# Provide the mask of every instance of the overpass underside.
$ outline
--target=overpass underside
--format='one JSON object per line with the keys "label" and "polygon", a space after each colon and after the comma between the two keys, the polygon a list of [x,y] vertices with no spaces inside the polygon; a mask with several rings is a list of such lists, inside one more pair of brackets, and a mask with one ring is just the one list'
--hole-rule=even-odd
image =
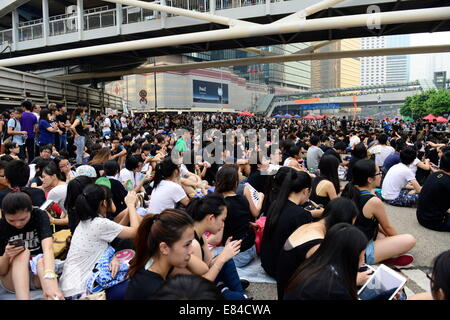
{"label": "overpass underside", "polygon": [[[72,66],[80,66],[84,72],[94,72],[132,69],[147,61],[148,57],[226,49],[245,48],[303,42],[307,42],[399,34],[445,31],[450,31],[450,19],[435,21],[426,21],[418,23],[395,23],[382,25],[381,28],[372,30],[365,26],[342,28],[328,28],[321,30],[289,33],[284,31],[280,28],[279,34],[247,37],[239,37],[229,40],[207,41],[195,42],[195,35],[206,31],[227,29],[229,26],[213,23],[200,22],[186,27],[178,27],[128,34],[121,34],[106,38],[78,41],[56,45],[49,45],[31,49],[11,52],[6,51],[0,54],[0,60],[16,57],[20,57],[64,50],[98,46],[101,45],[145,39],[149,40],[169,36],[185,34],[192,34],[192,42],[179,45],[161,46],[145,49],[99,54],[80,57],[23,64],[12,66],[12,68],[23,71],[29,71]],[[446,0],[394,1],[386,2],[381,0],[372,2],[378,5],[382,12],[431,8],[450,6],[450,1]],[[307,21],[329,17],[337,17],[366,14],[369,7],[365,4],[322,10],[307,17]],[[242,20],[248,22],[262,24],[270,24],[291,14],[291,13],[275,15],[264,15]],[[349,0],[348,3],[359,2]],[[220,16],[220,11],[215,13]]]}

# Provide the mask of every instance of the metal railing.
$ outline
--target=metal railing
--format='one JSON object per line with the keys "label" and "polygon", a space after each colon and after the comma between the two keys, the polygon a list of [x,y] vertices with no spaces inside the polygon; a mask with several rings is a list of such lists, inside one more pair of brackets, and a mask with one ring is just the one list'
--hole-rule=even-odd
{"label": "metal railing", "polygon": [[9,43],[9,44],[13,42],[12,37],[12,30],[10,29],[8,30],[0,31],[0,45],[4,44]]}
{"label": "metal railing", "polygon": [[141,8],[133,7],[124,7],[123,10],[123,19],[122,24],[128,24],[145,21],[157,19],[159,18],[159,12],[154,12],[156,11]]}
{"label": "metal railing", "polygon": [[[84,22],[83,30],[89,30],[113,26],[117,25],[116,9],[109,9],[107,5],[90,9],[84,10],[83,15]],[[78,32],[78,18],[76,13],[70,13],[61,15],[53,16],[49,18],[49,36],[54,36]],[[128,24],[158,19],[161,17],[160,12],[151,10],[134,7],[123,7],[123,19],[122,24]],[[43,19],[39,19],[19,24],[19,41],[26,41],[41,38],[43,37]],[[209,12],[210,8],[210,0],[166,0],[166,5],[169,6],[202,12]],[[216,2],[216,10],[235,8],[265,4],[266,0],[212,0]],[[0,31],[0,46],[6,42],[12,43],[12,29]],[[292,1],[290,0],[270,0],[272,3],[277,2]],[[167,14],[168,18],[173,15]],[[160,1],[155,1],[155,3],[160,3]]]}
{"label": "metal railing", "polygon": [[89,13],[84,15],[84,30],[90,30],[107,27],[115,26],[116,24],[116,9],[108,9],[110,10],[98,11]]}
{"label": "metal railing", "polygon": [[66,34],[73,33],[78,31],[78,22],[76,14],[70,13],[72,14],[67,14],[50,17],[49,26],[49,36],[53,36]]}

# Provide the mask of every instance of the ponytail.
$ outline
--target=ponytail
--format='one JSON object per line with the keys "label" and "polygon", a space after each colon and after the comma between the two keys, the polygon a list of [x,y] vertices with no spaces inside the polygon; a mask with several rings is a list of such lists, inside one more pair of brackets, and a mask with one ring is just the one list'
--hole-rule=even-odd
{"label": "ponytail", "polygon": [[368,185],[368,178],[374,178],[376,173],[376,166],[374,160],[365,159],[363,160],[359,160],[354,164],[353,169],[353,176],[352,181],[347,184],[344,189],[341,196],[353,200],[357,205],[360,197],[359,190],[356,186],[360,187],[364,187]]}
{"label": "ponytail", "polygon": [[158,214],[152,215],[150,214],[146,215],[139,226],[135,239],[135,247],[136,253],[134,257],[130,262],[130,265],[128,273],[129,277],[133,277],[139,270],[143,269],[150,258],[155,257],[159,255],[159,247],[160,243],[164,242],[170,247],[181,238],[184,231],[189,227],[193,227],[193,221],[191,217],[183,211],[175,209],[167,209]]}
{"label": "ponytail", "polygon": [[169,178],[173,173],[175,170],[179,170],[179,166],[172,162],[171,158],[166,158],[161,162],[156,165],[155,169],[154,184],[153,189],[156,189],[160,182],[165,179]]}
{"label": "ponytail", "polygon": [[296,171],[292,168],[287,174],[285,179],[281,187],[275,202],[271,205],[267,214],[267,218],[266,225],[264,232],[264,236],[268,235],[269,237],[275,229],[281,213],[288,200],[290,194],[293,192],[297,193],[301,191],[306,188],[311,188],[311,178],[308,173],[301,171]]}
{"label": "ponytail", "polygon": [[353,184],[353,181],[351,181],[347,183],[342,193],[342,197],[352,200],[354,203],[358,204],[360,197],[359,193],[359,189]]}
{"label": "ponytail", "polygon": [[210,194],[205,197],[199,198],[195,198],[191,200],[186,210],[188,214],[192,217],[194,221],[202,221],[207,215],[212,214],[216,217],[220,215],[223,211],[223,208],[227,206],[223,197],[223,196],[217,193],[213,193],[215,194]]}
{"label": "ponytail", "polygon": [[91,220],[98,216],[98,210],[100,205],[103,200],[111,201],[112,197],[111,190],[107,187],[94,184],[89,184],[84,188],[82,193],[78,195],[75,204],[75,209],[76,215],[80,221],[91,219]]}

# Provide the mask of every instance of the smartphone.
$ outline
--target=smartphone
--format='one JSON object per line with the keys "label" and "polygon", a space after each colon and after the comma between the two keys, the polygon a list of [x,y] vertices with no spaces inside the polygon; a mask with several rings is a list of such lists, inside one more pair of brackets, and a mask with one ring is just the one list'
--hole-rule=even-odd
{"label": "smartphone", "polygon": [[49,210],[52,206],[54,203],[55,202],[51,200],[47,200],[41,205],[40,209],[44,211],[49,211]]}
{"label": "smartphone", "polygon": [[15,240],[10,240],[9,239],[8,244],[16,247],[22,247],[20,246],[24,247],[25,245],[25,243],[23,239],[13,239]]}

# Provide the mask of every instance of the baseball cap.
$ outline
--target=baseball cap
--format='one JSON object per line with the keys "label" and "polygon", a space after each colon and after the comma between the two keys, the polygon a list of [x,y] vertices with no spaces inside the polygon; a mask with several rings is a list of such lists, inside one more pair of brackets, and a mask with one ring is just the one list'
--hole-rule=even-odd
{"label": "baseball cap", "polygon": [[95,170],[94,167],[87,165],[80,165],[76,170],[76,176],[86,176],[92,178],[97,178],[97,175]]}
{"label": "baseball cap", "polygon": [[102,177],[98,178],[95,182],[95,184],[100,185],[102,185],[108,187],[110,190],[111,188],[111,183],[109,179],[105,177]]}

